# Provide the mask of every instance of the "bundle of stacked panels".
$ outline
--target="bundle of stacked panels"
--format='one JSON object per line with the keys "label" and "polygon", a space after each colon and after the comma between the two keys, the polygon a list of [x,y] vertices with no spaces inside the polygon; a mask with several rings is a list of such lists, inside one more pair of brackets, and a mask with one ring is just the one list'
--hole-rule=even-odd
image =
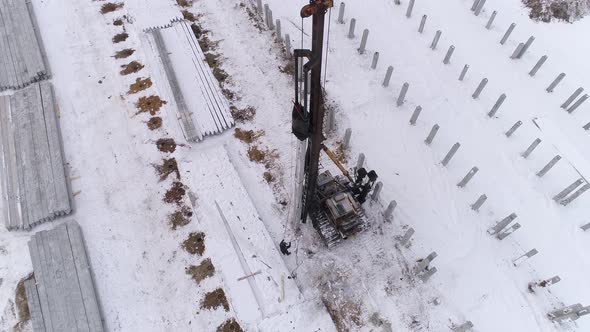
{"label": "bundle of stacked panels", "polygon": [[49,332],[82,331],[95,332],[104,331],[97,298],[80,227],[76,222],[70,221],[51,230],[36,233],[29,242],[29,251],[33,265],[34,277],[25,281],[25,289],[34,332]]}
{"label": "bundle of stacked panels", "polygon": [[42,82],[18,91],[10,97],[0,95],[0,178],[4,216],[5,223],[8,230],[27,230],[42,222],[48,221],[71,212],[69,193],[66,180],[61,143],[53,92],[50,82]]}
{"label": "bundle of stacked panels", "polygon": [[155,46],[160,59],[174,99],[178,109],[180,123],[187,140],[192,141],[200,141],[207,136],[218,134],[234,126],[234,120],[231,113],[228,101],[223,94],[219,84],[207,62],[204,54],[189,24],[185,21],[175,21],[166,28],[149,30],[148,37],[150,43]]}
{"label": "bundle of stacked panels", "polygon": [[23,88],[31,84],[48,78],[49,74],[45,62],[41,44],[41,40],[36,32],[34,15],[30,6],[30,2],[22,0],[0,0],[0,91]]}

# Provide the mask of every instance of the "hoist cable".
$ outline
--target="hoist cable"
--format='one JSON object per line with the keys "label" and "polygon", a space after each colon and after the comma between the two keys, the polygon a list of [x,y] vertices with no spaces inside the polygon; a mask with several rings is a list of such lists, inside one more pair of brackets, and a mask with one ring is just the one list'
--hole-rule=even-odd
{"label": "hoist cable", "polygon": [[325,59],[324,76],[324,81],[323,86],[325,90],[327,72],[328,64],[329,47],[330,39],[331,18],[331,13],[332,9],[330,7],[329,11],[328,28],[327,36],[326,53]]}

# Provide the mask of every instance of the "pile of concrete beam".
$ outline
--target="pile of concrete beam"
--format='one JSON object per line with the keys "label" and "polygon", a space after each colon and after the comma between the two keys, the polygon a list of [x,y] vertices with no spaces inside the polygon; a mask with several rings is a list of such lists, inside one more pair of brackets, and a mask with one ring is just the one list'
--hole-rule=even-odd
{"label": "pile of concrete beam", "polygon": [[90,268],[80,228],[76,222],[70,221],[51,230],[38,232],[32,238],[28,244],[34,272],[34,278],[26,281],[25,286],[33,330],[37,332],[42,331],[85,331],[92,332],[104,330]]}
{"label": "pile of concrete beam", "polygon": [[27,230],[40,223],[51,220],[59,216],[69,214],[71,210],[68,187],[66,181],[60,134],[59,130],[52,86],[47,82],[35,84],[18,91],[10,97],[0,95],[0,174],[2,198],[1,202],[4,207],[4,220],[8,230]]}
{"label": "pile of concrete beam", "polygon": [[22,88],[31,84],[45,79],[49,76],[44,59],[41,40],[36,32],[34,14],[31,7],[30,1],[18,0],[0,0],[0,91]]}
{"label": "pile of concrete beam", "polygon": [[162,64],[174,99],[178,109],[180,122],[187,140],[192,141],[201,141],[204,137],[221,133],[234,125],[234,120],[230,111],[229,103],[223,94],[219,84],[207,62],[204,54],[189,24],[185,20],[172,22],[168,27],[161,29],[153,29],[149,31],[150,42],[154,44]]}

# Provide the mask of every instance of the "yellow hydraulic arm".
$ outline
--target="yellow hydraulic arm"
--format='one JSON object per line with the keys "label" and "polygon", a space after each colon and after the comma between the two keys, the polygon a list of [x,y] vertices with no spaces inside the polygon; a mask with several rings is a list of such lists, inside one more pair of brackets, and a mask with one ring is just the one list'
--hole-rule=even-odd
{"label": "yellow hydraulic arm", "polygon": [[338,159],[334,153],[330,150],[323,144],[322,143],[322,148],[323,150],[327,155],[336,165],[345,176],[352,182],[354,182],[354,181],[347,170],[346,169],[338,160]]}

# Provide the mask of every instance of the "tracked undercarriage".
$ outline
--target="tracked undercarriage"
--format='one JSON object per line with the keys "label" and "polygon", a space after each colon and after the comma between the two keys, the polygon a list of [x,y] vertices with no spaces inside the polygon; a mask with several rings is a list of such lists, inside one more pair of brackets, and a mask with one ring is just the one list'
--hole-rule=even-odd
{"label": "tracked undercarriage", "polygon": [[328,247],[331,248],[335,246],[344,239],[363,231],[368,228],[368,221],[360,204],[352,194],[352,183],[344,176],[338,176],[334,177],[328,170],[319,175],[315,198],[316,202],[315,207],[310,212],[310,216],[313,224]]}

